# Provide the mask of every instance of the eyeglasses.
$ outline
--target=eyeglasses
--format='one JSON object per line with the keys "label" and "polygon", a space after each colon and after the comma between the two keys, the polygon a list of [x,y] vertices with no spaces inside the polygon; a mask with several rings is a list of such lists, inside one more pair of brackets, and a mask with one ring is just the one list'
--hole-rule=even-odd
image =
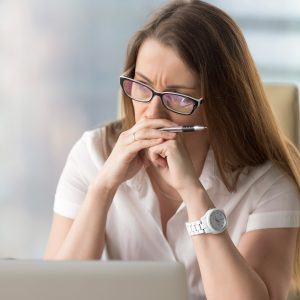
{"label": "eyeglasses", "polygon": [[184,115],[189,115],[193,113],[196,109],[198,107],[203,103],[204,99],[202,98],[198,99],[188,96],[174,92],[157,92],[147,85],[136,80],[127,77],[121,74],[120,79],[120,83],[123,91],[127,96],[133,100],[140,102],[150,102],[155,95],[159,96],[165,108],[173,112]]}

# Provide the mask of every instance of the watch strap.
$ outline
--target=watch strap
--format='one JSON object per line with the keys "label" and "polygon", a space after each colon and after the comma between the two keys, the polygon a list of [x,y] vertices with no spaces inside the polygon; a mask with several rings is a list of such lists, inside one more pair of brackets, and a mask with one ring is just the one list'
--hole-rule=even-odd
{"label": "watch strap", "polygon": [[202,221],[200,220],[198,220],[196,221],[184,223],[186,224],[186,228],[189,235],[191,236],[205,233],[205,231],[203,227]]}

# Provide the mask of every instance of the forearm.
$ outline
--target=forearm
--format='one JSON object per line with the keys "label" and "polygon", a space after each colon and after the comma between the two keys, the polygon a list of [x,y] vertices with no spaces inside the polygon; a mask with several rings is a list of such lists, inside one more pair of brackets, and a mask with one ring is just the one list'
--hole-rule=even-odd
{"label": "forearm", "polygon": [[[197,235],[192,237],[202,278],[205,291],[208,300],[215,299],[246,300],[250,299],[263,300],[269,299],[268,291],[264,282],[241,255],[231,240],[226,230],[224,233],[215,235],[211,234],[207,234]],[[189,221],[194,221],[200,219],[206,212],[210,208],[215,207],[205,192],[199,188],[194,190],[190,190],[188,195],[183,195],[187,200],[187,206]]]}
{"label": "forearm", "polygon": [[202,277],[204,287],[208,300],[215,299],[246,300],[250,300],[254,299],[259,300],[266,300],[270,298],[265,284],[255,271],[250,267],[232,243],[226,231],[218,236],[201,237],[197,236],[193,237],[193,241],[196,252],[198,262]]}
{"label": "forearm", "polygon": [[92,184],[89,188],[85,199],[79,212],[74,221],[66,238],[54,258],[55,259],[98,259],[101,257],[105,244],[105,229],[107,213],[115,193],[115,189],[110,189]]}

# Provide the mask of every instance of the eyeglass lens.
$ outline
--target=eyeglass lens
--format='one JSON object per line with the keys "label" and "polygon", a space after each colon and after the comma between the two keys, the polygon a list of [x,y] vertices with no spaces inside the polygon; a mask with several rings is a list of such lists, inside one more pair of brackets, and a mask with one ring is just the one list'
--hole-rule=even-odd
{"label": "eyeglass lens", "polygon": [[[184,114],[188,114],[192,112],[194,107],[194,101],[182,95],[179,95],[168,93],[162,95],[162,100],[165,106],[171,110]],[[123,87],[126,94],[131,98],[138,101],[144,102],[148,102],[152,97],[152,90],[145,86],[136,82],[125,79],[123,82]]]}

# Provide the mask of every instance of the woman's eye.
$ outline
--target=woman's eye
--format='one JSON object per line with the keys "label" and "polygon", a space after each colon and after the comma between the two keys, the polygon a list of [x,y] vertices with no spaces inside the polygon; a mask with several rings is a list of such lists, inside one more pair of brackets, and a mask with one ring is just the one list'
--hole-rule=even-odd
{"label": "woman's eye", "polygon": [[191,100],[185,97],[181,97],[180,101],[180,105],[183,106],[190,105],[191,104]]}
{"label": "woman's eye", "polygon": [[143,91],[148,91],[149,90],[146,86],[140,85],[139,88]]}
{"label": "woman's eye", "polygon": [[182,97],[181,102],[182,104],[183,102],[183,104],[188,102],[187,99],[188,98]]}

